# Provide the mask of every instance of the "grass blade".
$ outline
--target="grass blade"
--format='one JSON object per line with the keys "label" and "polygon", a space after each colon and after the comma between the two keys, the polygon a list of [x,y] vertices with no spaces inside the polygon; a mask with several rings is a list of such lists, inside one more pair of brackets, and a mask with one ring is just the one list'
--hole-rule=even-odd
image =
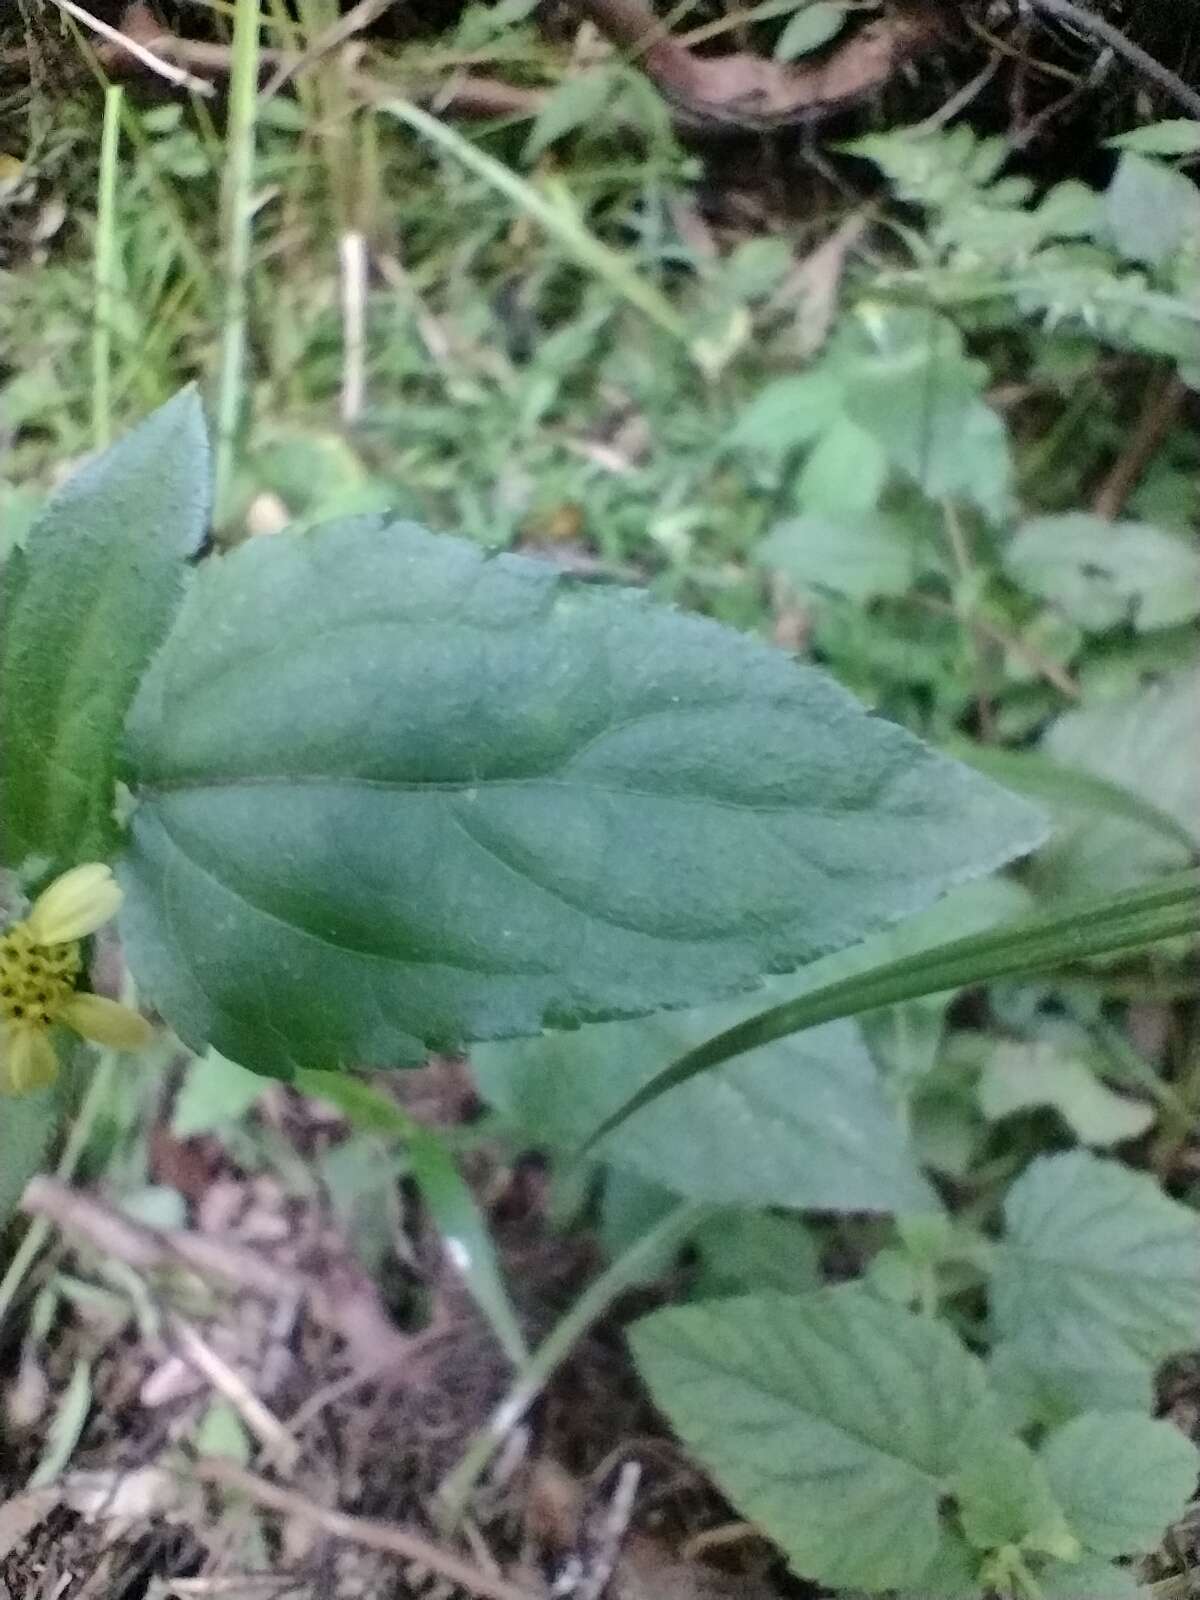
{"label": "grass blade", "polygon": [[607,284],[618,295],[637,308],[670,335],[687,343],[684,321],[661,292],[638,273],[632,262],[590,233],[565,196],[558,202],[460,135],[455,130],[404,99],[380,101],[378,108],[397,118],[480,177],[542,227],[579,266]]}
{"label": "grass blade", "polygon": [[116,186],[123,89],[118,85],[109,85],[105,92],[100,154],[94,263],[94,289],[95,297],[92,344],[92,431],[94,448],[101,451],[109,444],[111,435],[111,369],[117,251]]}
{"label": "grass blade", "polygon": [[910,1000],[1012,976],[1047,971],[1074,962],[1157,943],[1165,939],[1200,932],[1200,869],[1170,875],[1117,895],[1081,901],[1067,911],[1031,917],[979,935],[956,940],[830,984],[765,1011],[717,1035],[679,1057],[608,1117],[581,1147],[585,1153],[646,1105],[693,1077],[767,1043],[826,1022]]}

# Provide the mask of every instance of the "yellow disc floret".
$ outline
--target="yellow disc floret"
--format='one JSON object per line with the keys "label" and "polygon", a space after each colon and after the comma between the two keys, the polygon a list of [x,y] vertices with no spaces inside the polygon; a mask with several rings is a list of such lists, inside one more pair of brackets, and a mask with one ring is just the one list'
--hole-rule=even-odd
{"label": "yellow disc floret", "polygon": [[115,1002],[76,989],[83,966],[81,941],[108,921],[120,904],[121,893],[106,865],[90,864],[72,870],[54,881],[36,901],[28,917],[0,933],[0,1092],[25,1093],[52,1083],[59,1065],[48,1033],[59,1023],[94,1041],[118,1049],[138,1049],[150,1040],[150,1026],[138,1013]]}

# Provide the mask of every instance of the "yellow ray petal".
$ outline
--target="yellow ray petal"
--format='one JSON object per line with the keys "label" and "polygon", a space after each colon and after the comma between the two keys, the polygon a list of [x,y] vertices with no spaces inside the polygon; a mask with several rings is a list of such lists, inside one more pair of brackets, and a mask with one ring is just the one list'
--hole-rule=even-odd
{"label": "yellow ray petal", "polygon": [[0,1044],[0,1094],[23,1095],[45,1087],[55,1080],[58,1072],[58,1059],[44,1030],[25,1027],[10,1027]]}
{"label": "yellow ray petal", "polygon": [[134,1010],[111,1000],[89,993],[74,993],[63,1005],[57,1014],[59,1020],[79,1034],[96,1043],[120,1050],[137,1050],[145,1047],[154,1035],[151,1024]]}
{"label": "yellow ray petal", "polygon": [[27,920],[28,931],[38,945],[49,946],[73,942],[94,933],[115,914],[122,900],[122,893],[108,866],[98,863],[89,863],[71,870],[54,880],[37,899]]}

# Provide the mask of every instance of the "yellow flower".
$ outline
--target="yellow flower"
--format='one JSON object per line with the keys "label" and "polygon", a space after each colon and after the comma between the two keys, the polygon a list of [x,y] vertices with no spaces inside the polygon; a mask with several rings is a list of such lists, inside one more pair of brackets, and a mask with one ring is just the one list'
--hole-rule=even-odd
{"label": "yellow flower", "polygon": [[28,916],[0,934],[0,1093],[21,1094],[47,1086],[57,1074],[58,1063],[49,1035],[52,1025],[62,1024],[89,1040],[117,1049],[141,1049],[151,1039],[151,1026],[134,1010],[102,997],[79,991],[76,986],[83,965],[80,941],[97,931],[116,911],[123,896],[107,865],[87,863],[60,876],[38,898]]}

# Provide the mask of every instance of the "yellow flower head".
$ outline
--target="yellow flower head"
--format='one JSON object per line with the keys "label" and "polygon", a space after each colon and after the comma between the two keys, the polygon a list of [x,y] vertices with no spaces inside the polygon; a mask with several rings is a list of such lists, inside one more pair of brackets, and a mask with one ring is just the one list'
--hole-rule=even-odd
{"label": "yellow flower head", "polygon": [[59,1065],[48,1034],[52,1026],[61,1023],[86,1038],[119,1050],[144,1047],[151,1035],[150,1025],[134,1010],[99,996],[76,990],[83,963],[80,941],[97,931],[116,911],[123,896],[107,865],[87,863],[60,876],[40,895],[26,919],[11,925],[0,937],[0,1093],[22,1094],[44,1087],[55,1078]]}

